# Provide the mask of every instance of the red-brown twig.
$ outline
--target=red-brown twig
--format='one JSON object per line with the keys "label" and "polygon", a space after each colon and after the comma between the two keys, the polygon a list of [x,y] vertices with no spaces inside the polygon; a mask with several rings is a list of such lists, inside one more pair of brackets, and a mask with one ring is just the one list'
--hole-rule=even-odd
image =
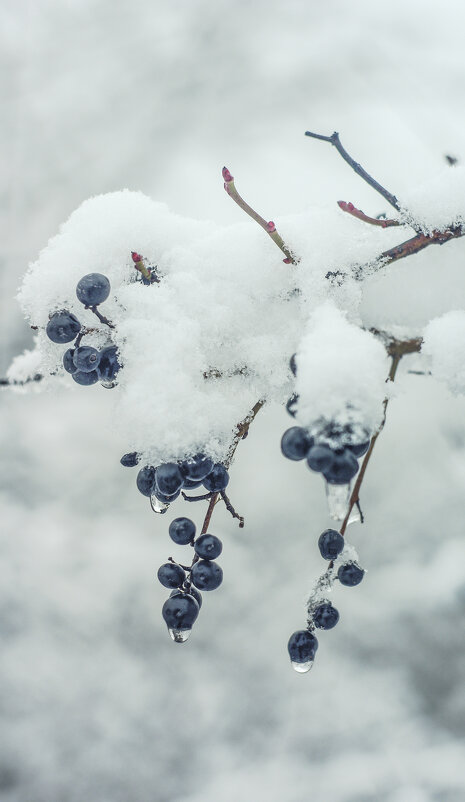
{"label": "red-brown twig", "polygon": [[460,226],[453,226],[444,231],[435,231],[429,235],[420,233],[408,240],[382,253],[378,258],[381,267],[408,256],[414,255],[430,245],[434,244],[441,245],[455,238],[461,237],[465,235],[465,229]]}
{"label": "red-brown twig", "polygon": [[234,178],[225,166],[222,171],[224,182],[224,187],[227,193],[236,203],[244,211],[262,227],[285,255],[284,263],[288,263],[297,264],[298,260],[294,256],[286,245],[284,241],[277,231],[273,221],[267,221],[262,217],[248,204],[244,200],[239,194],[235,186]]}
{"label": "red-brown twig", "polygon": [[341,210],[350,214],[358,219],[370,224],[384,228],[402,225],[400,221],[391,219],[379,218],[374,218],[367,215],[362,211],[358,209],[351,202],[339,201],[337,203]]}

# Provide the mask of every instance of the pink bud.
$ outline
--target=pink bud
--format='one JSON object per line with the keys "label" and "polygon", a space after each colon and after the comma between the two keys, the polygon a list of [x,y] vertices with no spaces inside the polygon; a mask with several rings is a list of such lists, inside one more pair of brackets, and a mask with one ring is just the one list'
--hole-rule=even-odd
{"label": "pink bud", "polygon": [[337,201],[338,206],[344,211],[346,211],[347,207],[347,203],[344,201]]}
{"label": "pink bud", "polygon": [[273,221],[269,221],[267,224],[267,231],[270,233],[272,233],[277,230]]}
{"label": "pink bud", "polygon": [[131,252],[132,260],[135,262],[133,263],[141,262],[143,258],[142,257],[141,255],[136,252]]}
{"label": "pink bud", "polygon": [[355,208],[353,203],[349,202],[348,204],[347,202],[347,207],[349,211],[353,211]]}
{"label": "pink bud", "polygon": [[288,257],[287,257],[282,261],[286,264],[290,264],[292,260]]}
{"label": "pink bud", "polygon": [[229,171],[228,168],[224,167],[223,166],[222,174],[225,181],[226,182],[230,182],[234,180],[233,177]]}

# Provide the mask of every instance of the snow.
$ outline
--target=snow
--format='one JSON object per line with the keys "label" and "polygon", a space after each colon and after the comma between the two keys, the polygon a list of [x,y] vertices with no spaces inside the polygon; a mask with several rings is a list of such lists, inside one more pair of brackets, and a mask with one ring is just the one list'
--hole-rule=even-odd
{"label": "snow", "polygon": [[431,358],[432,373],[436,379],[445,383],[451,392],[465,394],[465,310],[455,310],[447,313],[438,318],[433,319],[425,329],[422,350],[425,355]]}

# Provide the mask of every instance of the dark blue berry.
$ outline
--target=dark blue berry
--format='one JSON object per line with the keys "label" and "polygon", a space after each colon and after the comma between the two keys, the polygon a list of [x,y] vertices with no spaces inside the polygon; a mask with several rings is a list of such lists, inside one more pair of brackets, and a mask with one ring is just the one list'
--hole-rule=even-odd
{"label": "dark blue berry", "polygon": [[364,455],[367,452],[370,445],[370,441],[363,442],[365,443],[354,444],[346,446],[353,454],[357,459]]}
{"label": "dark blue berry", "polygon": [[83,386],[88,386],[97,383],[100,379],[98,371],[94,370],[87,372],[76,370],[72,375],[73,380],[77,383]]}
{"label": "dark blue berry", "polygon": [[158,491],[165,496],[171,496],[179,492],[183,484],[183,477],[178,465],[174,463],[167,462],[159,466],[156,471],[156,486]]}
{"label": "dark blue berry", "polygon": [[162,609],[162,615],[169,629],[191,629],[199,613],[199,606],[195,599],[190,594],[184,594],[176,593],[165,602]]}
{"label": "dark blue berry", "polygon": [[317,472],[322,472],[330,469],[334,460],[334,453],[327,445],[321,444],[313,445],[307,456],[307,465],[313,470]]}
{"label": "dark blue berry", "polygon": [[289,414],[293,417],[295,417],[297,413],[297,410],[299,398],[298,394],[294,393],[288,400],[286,403],[286,409]]}
{"label": "dark blue berry", "polygon": [[339,532],[333,529],[326,529],[320,536],[318,542],[318,546],[322,557],[327,560],[335,560],[342,551],[344,547],[344,538]]}
{"label": "dark blue berry", "polygon": [[192,583],[199,589],[209,591],[216,589],[221,584],[223,577],[223,573],[221,568],[217,563],[207,560],[201,560],[196,562],[192,570]]}
{"label": "dark blue berry", "polygon": [[63,366],[66,371],[71,374],[76,372],[76,367],[73,360],[73,356],[75,351],[76,350],[71,348],[67,350],[64,354],[63,359]]}
{"label": "dark blue berry", "polygon": [[62,310],[53,314],[50,319],[46,327],[47,336],[55,343],[66,343],[72,341],[80,333],[81,325],[78,320],[73,314],[66,310]]}
{"label": "dark blue berry", "polygon": [[290,369],[293,375],[295,376],[297,375],[297,371],[296,354],[293,354],[290,359],[289,364]]}
{"label": "dark blue berry", "polygon": [[89,372],[95,370],[99,367],[100,358],[100,354],[98,350],[89,346],[81,346],[74,349],[73,360],[76,369],[85,372]]}
{"label": "dark blue berry", "polygon": [[212,470],[204,480],[203,483],[205,488],[210,492],[218,492],[226,488],[229,482],[229,475],[224,465],[220,463],[216,463]]}
{"label": "dark blue berry", "polygon": [[169,495],[164,494],[159,491],[155,483],[152,491],[152,495],[161,502],[165,504],[170,504],[178,498],[180,494],[180,489],[175,494]]}
{"label": "dark blue berry", "polygon": [[196,528],[193,521],[185,517],[178,517],[172,521],[169,527],[169,535],[174,542],[180,545],[186,545],[192,543],[195,536]]}
{"label": "dark blue berry", "polygon": [[113,381],[121,367],[120,363],[117,356],[117,346],[107,346],[100,351],[100,356],[99,369],[101,381],[108,383]]}
{"label": "dark blue berry", "polygon": [[210,534],[202,534],[196,541],[194,545],[194,550],[199,557],[205,560],[214,560],[222,553],[222,543],[218,537]]}
{"label": "dark blue berry", "polygon": [[133,467],[137,465],[139,461],[140,457],[137,452],[131,452],[123,455],[119,462],[125,467]]}
{"label": "dark blue berry", "polygon": [[192,586],[188,590],[178,589],[174,589],[170,594],[170,598],[173,598],[177,596],[181,596],[188,595],[194,598],[198,605],[200,610],[202,603],[202,596],[200,592],[196,588]]}
{"label": "dark blue berry", "polygon": [[110,283],[107,277],[99,273],[92,273],[84,276],[78,283],[76,289],[76,294],[78,298],[84,305],[89,307],[98,305],[105,301],[108,297],[110,292]]}
{"label": "dark blue berry", "polygon": [[301,460],[306,456],[314,444],[314,439],[305,428],[294,426],[285,431],[281,440],[281,450],[285,457],[292,460]]}
{"label": "dark blue berry", "polygon": [[288,650],[291,661],[298,663],[304,663],[313,660],[316,651],[318,647],[318,640],[312,633],[307,630],[301,630],[293,633],[290,638],[288,644]]}
{"label": "dark blue berry", "polygon": [[185,580],[186,574],[183,568],[176,564],[168,562],[168,563],[162,565],[158,570],[157,576],[161,584],[168,588],[179,588]]}
{"label": "dark blue berry", "polygon": [[139,470],[137,475],[136,482],[138,488],[141,493],[145,496],[150,497],[152,494],[155,481],[155,468],[152,466],[146,466]]}
{"label": "dark blue berry", "polygon": [[323,471],[325,479],[331,484],[348,484],[357,472],[359,467],[356,457],[349,451],[345,449],[340,449],[334,452],[334,458],[332,464],[328,469]]}
{"label": "dark blue berry", "polygon": [[199,481],[201,482],[210,473],[213,468],[214,464],[213,460],[204,454],[200,453],[181,461],[180,468],[182,474],[184,478],[195,482]]}
{"label": "dark blue berry", "polygon": [[362,581],[364,574],[364,570],[359,567],[356,563],[348,563],[339,567],[338,574],[339,581],[346,586],[356,586]]}
{"label": "dark blue berry", "polygon": [[319,629],[328,630],[333,628],[339,622],[339,612],[330,602],[326,602],[317,606],[314,611],[312,617],[314,625]]}

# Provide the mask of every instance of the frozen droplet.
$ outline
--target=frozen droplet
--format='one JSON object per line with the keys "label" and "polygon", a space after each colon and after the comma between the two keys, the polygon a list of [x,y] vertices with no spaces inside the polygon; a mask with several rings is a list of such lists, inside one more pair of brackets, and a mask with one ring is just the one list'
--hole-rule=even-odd
{"label": "frozen droplet", "polygon": [[169,628],[169,633],[172,639],[177,643],[184,643],[189,637],[191,633],[191,629],[175,629]]}
{"label": "frozen droplet", "polygon": [[110,382],[101,382],[101,386],[106,389],[112,389],[117,386],[118,382],[114,381]]}
{"label": "frozen droplet", "polygon": [[298,673],[307,673],[312,667],[314,662],[313,659],[303,662],[291,661],[291,664],[294,670]]}
{"label": "frozen droplet", "polygon": [[344,520],[349,504],[349,497],[350,485],[346,484],[342,485],[325,482],[328,507],[330,518],[337,521],[341,521]]}
{"label": "frozen droplet", "polygon": [[355,504],[352,509],[349,518],[347,522],[347,526],[353,523],[357,523],[361,522],[361,517],[359,507]]}
{"label": "frozen droplet", "polygon": [[153,494],[150,497],[150,504],[153,511],[158,514],[163,514],[169,509],[169,504],[162,502]]}

